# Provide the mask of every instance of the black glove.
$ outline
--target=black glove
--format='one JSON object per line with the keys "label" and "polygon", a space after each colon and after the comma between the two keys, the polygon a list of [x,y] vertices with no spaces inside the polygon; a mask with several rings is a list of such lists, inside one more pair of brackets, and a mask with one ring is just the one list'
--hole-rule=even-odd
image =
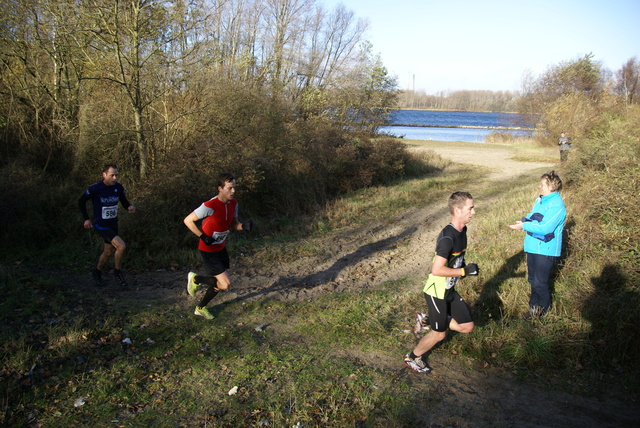
{"label": "black glove", "polygon": [[479,270],[478,265],[474,263],[471,263],[463,267],[464,272],[464,276],[477,276],[479,272]]}
{"label": "black glove", "polygon": [[242,230],[250,232],[251,231],[253,227],[253,223],[251,219],[248,220],[242,223]]}
{"label": "black glove", "polygon": [[200,235],[200,239],[207,245],[213,245],[215,241],[213,237],[211,236],[205,235],[204,233]]}

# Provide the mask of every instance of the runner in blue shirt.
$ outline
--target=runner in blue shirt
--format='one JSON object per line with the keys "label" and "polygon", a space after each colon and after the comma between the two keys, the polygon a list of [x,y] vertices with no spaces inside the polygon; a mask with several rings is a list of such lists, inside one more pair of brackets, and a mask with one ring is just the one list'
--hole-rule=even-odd
{"label": "runner in blue shirt", "polygon": [[[109,258],[114,254],[114,276],[119,285],[124,286],[128,285],[121,271],[121,266],[126,245],[118,233],[118,202],[130,213],[135,213],[135,208],[128,200],[123,186],[117,182],[118,170],[115,164],[106,164],[102,172],[102,181],[90,186],[79,199],[79,207],[84,219],[84,229],[93,229],[104,239],[104,246],[103,251],[98,260],[97,266],[92,270],[91,274],[97,286],[105,285],[102,275],[102,271]],[[86,202],[92,200],[93,216],[93,222],[89,217],[86,207]]]}

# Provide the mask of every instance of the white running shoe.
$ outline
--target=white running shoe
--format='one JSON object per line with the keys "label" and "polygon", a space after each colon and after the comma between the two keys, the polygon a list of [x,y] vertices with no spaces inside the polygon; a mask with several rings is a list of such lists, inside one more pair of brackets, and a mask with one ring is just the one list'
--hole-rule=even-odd
{"label": "white running shoe", "polygon": [[413,370],[418,373],[428,373],[432,370],[424,362],[420,356],[414,359],[410,358],[410,354],[407,354],[404,359],[404,363]]}

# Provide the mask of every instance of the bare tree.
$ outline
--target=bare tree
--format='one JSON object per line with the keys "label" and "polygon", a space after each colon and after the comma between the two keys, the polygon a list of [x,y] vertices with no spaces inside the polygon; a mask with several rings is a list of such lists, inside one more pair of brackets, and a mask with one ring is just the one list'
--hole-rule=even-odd
{"label": "bare tree", "polygon": [[621,69],[616,72],[616,79],[615,90],[624,96],[625,100],[628,104],[640,102],[640,63],[635,56],[624,64]]}
{"label": "bare tree", "polygon": [[0,56],[3,67],[0,73],[0,95],[6,108],[3,114],[8,120],[6,131],[18,132],[13,141],[20,141],[24,154],[30,153],[37,164],[45,171],[53,163],[66,169],[77,135],[79,99],[86,61],[78,52],[86,44],[80,26],[75,17],[77,13],[77,3],[70,1],[42,1],[7,2],[3,6],[3,23],[0,30],[2,47]]}
{"label": "bare tree", "polygon": [[317,79],[317,86],[324,86],[326,81],[330,81],[334,74],[347,69],[348,61],[353,60],[358,47],[363,40],[364,34],[368,27],[368,23],[364,20],[360,19],[356,20],[354,12],[348,10],[340,3],[332,13],[326,16],[323,23],[324,25],[317,30],[321,34],[319,50],[316,45],[316,57],[321,61],[317,70],[314,74]]}
{"label": "bare tree", "polygon": [[110,81],[120,86],[126,96],[132,111],[133,121],[133,130],[137,152],[139,173],[143,178],[147,175],[149,167],[149,150],[152,146],[145,118],[146,110],[153,102],[163,97],[169,90],[178,89],[175,85],[167,85],[167,82],[177,82],[174,78],[186,71],[185,64],[189,64],[188,60],[198,47],[197,38],[190,33],[197,28],[202,18],[192,17],[182,1],[154,0],[93,0],[92,8],[88,9],[95,21],[94,34],[101,43],[97,47],[98,51],[103,57],[102,67],[96,71],[94,78]]}
{"label": "bare tree", "polygon": [[[161,155],[170,153],[173,145],[183,145],[212,112],[210,91],[247,96],[271,96],[287,113],[296,112],[288,120],[327,112],[327,107],[356,108],[387,107],[396,90],[382,63],[360,52],[367,24],[341,5],[328,12],[314,0],[86,0],[7,0],[0,5],[0,115],[7,123],[1,129],[7,153],[29,152],[45,170],[57,156],[83,165],[111,158],[138,170],[140,177],[145,178]],[[76,156],[55,155],[68,147]],[[191,112],[199,112],[203,115],[190,121]]]}
{"label": "bare tree", "polygon": [[284,89],[297,75],[294,56],[304,42],[302,25],[305,21],[305,17],[312,7],[315,0],[265,0],[266,7],[264,16],[265,24],[265,35],[268,43],[265,47],[266,56],[264,66],[268,68],[272,87],[277,91]]}
{"label": "bare tree", "polygon": [[365,21],[355,19],[354,13],[339,5],[330,13],[312,0],[229,0],[210,3],[210,15],[208,39],[211,60],[209,64],[218,76],[236,80],[241,77],[247,84],[259,85],[268,81],[272,90],[286,96],[293,102],[297,102],[305,91],[317,88],[324,90],[332,84],[338,76],[356,65],[357,48],[362,41],[367,25]]}

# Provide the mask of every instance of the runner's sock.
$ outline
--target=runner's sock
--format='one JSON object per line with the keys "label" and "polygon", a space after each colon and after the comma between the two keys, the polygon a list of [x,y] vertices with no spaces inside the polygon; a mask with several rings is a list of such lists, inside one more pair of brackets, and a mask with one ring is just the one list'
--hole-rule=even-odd
{"label": "runner's sock", "polygon": [[211,284],[202,299],[199,305],[200,307],[204,307],[221,291],[214,286],[218,283],[215,277],[205,277],[205,278],[213,280],[213,284]]}

